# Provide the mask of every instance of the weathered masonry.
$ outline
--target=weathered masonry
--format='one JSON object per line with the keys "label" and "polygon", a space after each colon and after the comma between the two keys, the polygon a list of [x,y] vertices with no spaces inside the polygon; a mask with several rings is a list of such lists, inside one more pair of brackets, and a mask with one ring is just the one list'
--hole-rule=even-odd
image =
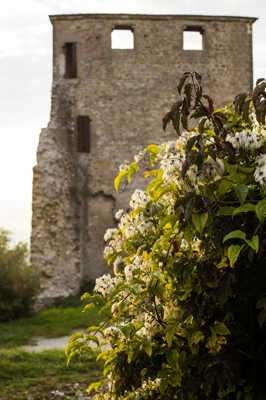
{"label": "weathered masonry", "polygon": [[118,195],[113,191],[113,180],[120,164],[125,160],[129,160],[147,143],[164,141],[172,139],[172,132],[163,133],[160,120],[175,97],[177,79],[186,71],[193,70],[202,74],[205,88],[220,105],[231,100],[234,94],[251,89],[252,83],[252,25],[255,19],[246,17],[130,15],[58,15],[50,17],[53,27],[53,76],[51,118],[47,128],[43,129],[40,136],[37,158],[37,164],[34,168],[31,256],[33,265],[41,271],[42,301],[77,293],[82,280],[94,279],[105,271],[102,256],[104,230],[114,224],[114,214],[117,209],[125,207],[129,192]]}

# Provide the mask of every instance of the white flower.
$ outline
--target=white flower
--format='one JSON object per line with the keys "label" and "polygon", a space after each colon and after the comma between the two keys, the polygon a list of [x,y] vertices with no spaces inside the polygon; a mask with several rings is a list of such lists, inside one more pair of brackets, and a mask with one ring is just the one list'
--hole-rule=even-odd
{"label": "white flower", "polygon": [[147,337],[151,337],[158,333],[158,331],[160,327],[159,323],[156,320],[151,314],[147,313],[145,313],[144,316],[144,326],[145,330],[147,333]]}
{"label": "white flower", "polygon": [[256,158],[256,164],[257,166],[254,173],[254,177],[255,181],[259,183],[261,186],[265,186],[266,184],[266,154],[262,154]]}
{"label": "white flower", "polygon": [[144,337],[148,337],[148,333],[145,327],[143,325],[143,327],[139,329],[136,333],[138,336],[144,338]]}
{"label": "white flower", "polygon": [[112,314],[116,314],[120,305],[122,302],[123,301],[120,301],[113,303],[111,309]]}
{"label": "white flower", "polygon": [[118,256],[115,260],[113,264],[114,274],[117,275],[121,272],[121,267],[123,264],[123,258],[120,256]]}
{"label": "white flower", "polygon": [[108,244],[104,249],[104,257],[107,261],[108,257],[116,253],[118,253],[122,251],[123,241],[122,243],[122,238],[117,229],[116,228],[116,232],[114,232],[111,240],[109,240]]}
{"label": "white flower", "polygon": [[149,391],[156,390],[160,387],[161,379],[162,378],[157,378],[153,380],[149,377],[148,380],[144,380],[142,384],[142,389],[145,391]]}
{"label": "white flower", "polygon": [[139,153],[134,156],[134,159],[136,163],[138,163],[143,160],[143,159],[145,155],[145,153],[142,149]]}
{"label": "white flower", "polygon": [[180,173],[181,172],[184,159],[182,154],[171,154],[166,158],[165,158],[161,161],[160,165],[163,171],[163,179],[167,182],[171,182],[175,177],[179,177]]}
{"label": "white flower", "polygon": [[120,329],[118,327],[114,326],[109,326],[111,327],[106,328],[103,333],[104,333],[105,338],[110,340],[115,339],[120,339],[122,337],[122,333]]}
{"label": "white flower", "polygon": [[105,233],[104,238],[105,242],[106,242],[113,238],[113,236],[117,233],[117,229],[116,228],[110,229],[112,228],[108,229],[107,229]]}
{"label": "white flower", "polygon": [[136,268],[136,266],[132,264],[130,264],[126,266],[124,270],[125,277],[127,282],[130,282],[133,278],[133,272]]}
{"label": "white flower", "polygon": [[123,209],[119,209],[115,214],[115,219],[118,221],[120,221],[121,218],[124,213],[124,210]]}
{"label": "white flower", "polygon": [[224,164],[222,160],[217,158],[216,160],[215,160],[210,157],[205,163],[204,166],[204,176],[206,176],[206,178],[213,180],[215,180],[223,176],[224,172]]}
{"label": "white flower", "polygon": [[119,226],[122,232],[122,234],[125,239],[129,239],[139,234],[143,235],[154,230],[155,229],[153,223],[152,223],[145,218],[142,214],[132,215],[128,214],[124,214],[121,219]]}
{"label": "white flower", "polygon": [[115,286],[116,282],[115,278],[112,278],[110,274],[106,274],[96,279],[94,291],[100,294],[104,297],[108,296],[111,293]]}
{"label": "white flower", "polygon": [[174,152],[175,154],[176,150],[176,142],[174,141],[169,141],[165,143],[163,143],[159,146],[159,150],[157,156],[157,160],[163,159],[169,155],[169,153]]}
{"label": "white flower", "polygon": [[164,305],[163,309],[163,313],[164,319],[165,320],[169,318],[177,318],[180,314],[180,310],[176,305],[171,302],[168,303],[170,304]]}
{"label": "white flower", "polygon": [[106,246],[104,249],[104,258],[106,259],[111,255],[114,253],[114,249],[110,246]]}
{"label": "white flower", "polygon": [[198,176],[198,169],[197,165],[193,164],[193,166],[192,164],[186,173],[186,176],[190,181],[192,184],[196,184]]}
{"label": "white flower", "polygon": [[119,171],[127,170],[129,166],[129,162],[130,161],[126,160],[119,166]]}
{"label": "white flower", "polygon": [[226,137],[226,141],[231,143],[232,145],[235,149],[254,150],[260,148],[263,144],[263,138],[258,131],[240,131],[242,132],[237,132],[233,135],[234,134],[228,134]]}
{"label": "white flower", "polygon": [[134,193],[132,194],[131,199],[129,204],[131,208],[131,209],[144,208],[146,205],[150,200],[149,196],[143,191],[139,189],[136,189]]}

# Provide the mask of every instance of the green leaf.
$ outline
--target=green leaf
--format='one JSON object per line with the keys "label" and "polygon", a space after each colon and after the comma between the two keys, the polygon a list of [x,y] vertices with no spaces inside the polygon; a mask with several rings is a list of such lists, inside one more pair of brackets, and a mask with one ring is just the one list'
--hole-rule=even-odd
{"label": "green leaf", "polygon": [[176,324],[174,323],[168,323],[167,326],[166,330],[165,337],[168,347],[171,347],[172,343],[176,333]]}
{"label": "green leaf", "polygon": [[215,321],[213,328],[216,334],[223,336],[230,335],[230,332],[226,325],[222,322]]}
{"label": "green leaf", "polygon": [[205,338],[203,333],[200,331],[196,331],[192,333],[190,337],[189,342],[190,346],[195,345],[196,345]]}
{"label": "green leaf", "polygon": [[255,211],[255,205],[250,203],[247,203],[237,208],[235,208],[232,215],[234,216],[240,213],[244,213],[251,212]]}
{"label": "green leaf", "polygon": [[236,194],[241,204],[243,204],[245,201],[247,197],[249,190],[248,186],[244,184],[236,184],[234,188]]}
{"label": "green leaf", "polygon": [[176,189],[175,185],[172,184],[165,187],[160,187],[155,191],[153,193],[153,199],[154,201],[158,201],[163,195],[170,192],[174,192]]}
{"label": "green leaf", "polygon": [[128,169],[127,175],[128,183],[131,183],[133,176],[139,171],[139,167],[137,163],[134,160],[130,165]]}
{"label": "green leaf", "polygon": [[208,218],[208,214],[207,212],[205,213],[193,213],[192,216],[192,221],[197,231],[201,234],[203,231],[207,223]]}
{"label": "green leaf", "polygon": [[222,215],[228,216],[233,215],[233,213],[235,209],[234,207],[223,207],[219,208],[219,209],[217,213],[217,216],[224,216]]}
{"label": "green leaf", "polygon": [[122,169],[116,177],[114,181],[114,187],[117,192],[118,190],[121,182],[127,175],[127,171],[123,170]]}
{"label": "green leaf", "polygon": [[263,199],[257,203],[255,207],[255,211],[257,216],[261,223],[262,221],[263,223],[265,216],[266,218],[266,199]]}
{"label": "green leaf", "polygon": [[259,237],[258,235],[254,235],[251,240],[247,240],[246,238],[246,243],[257,253],[258,253],[259,247]]}
{"label": "green leaf", "polygon": [[151,144],[147,146],[146,149],[150,154],[158,154],[159,150],[159,146],[155,144]]}
{"label": "green leaf", "polygon": [[228,258],[224,256],[223,256],[219,263],[217,264],[217,268],[220,269],[227,268],[228,266]]}
{"label": "green leaf", "polygon": [[246,233],[240,230],[236,230],[232,231],[226,235],[223,239],[223,243],[228,240],[233,239],[241,239],[245,241],[246,239]]}
{"label": "green leaf", "polygon": [[237,260],[244,245],[241,246],[237,245],[231,245],[228,249],[228,256],[231,268],[233,268],[235,263]]}
{"label": "green leaf", "polygon": [[155,160],[157,155],[159,151],[159,146],[155,144],[151,144],[146,147],[146,151],[149,153],[150,157],[150,164],[153,165],[154,165]]}
{"label": "green leaf", "polygon": [[114,187],[117,192],[122,181],[126,178],[127,178],[129,184],[132,180],[132,177],[139,171],[139,167],[137,163],[134,160],[130,165],[126,166],[125,169],[120,170],[114,181]]}
{"label": "green leaf", "polygon": [[178,351],[174,349],[167,353],[166,357],[169,364],[173,369],[178,369],[179,367],[179,353]]}
{"label": "green leaf", "polygon": [[224,179],[222,179],[219,184],[218,187],[218,194],[222,196],[223,195],[231,191],[233,186],[233,184],[230,180]]}
{"label": "green leaf", "polygon": [[145,341],[143,345],[143,349],[150,358],[152,354],[152,342],[150,341]]}
{"label": "green leaf", "polygon": [[90,394],[95,391],[96,391],[104,384],[104,380],[99,380],[101,381],[91,383],[88,388],[87,391],[88,394]]}
{"label": "green leaf", "polygon": [[130,364],[132,361],[134,357],[134,352],[131,348],[128,352],[127,357],[127,362]]}
{"label": "green leaf", "polygon": [[152,193],[158,189],[156,188],[158,188],[163,185],[164,182],[162,178],[162,171],[159,171],[158,175],[152,180],[151,180],[147,186],[146,190],[150,195],[154,194]]}

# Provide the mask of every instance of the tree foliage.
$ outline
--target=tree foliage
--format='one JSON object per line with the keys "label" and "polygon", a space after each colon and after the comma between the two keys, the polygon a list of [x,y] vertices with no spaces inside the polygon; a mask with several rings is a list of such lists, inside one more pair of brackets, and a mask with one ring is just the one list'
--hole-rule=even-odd
{"label": "tree foliage", "polygon": [[[131,199],[129,212],[119,211],[117,215],[119,222],[117,228],[106,231],[105,259],[115,273],[98,278],[93,295],[84,295],[88,308],[95,304],[101,307],[105,317],[99,326],[90,328],[87,334],[73,336],[67,351],[69,358],[89,347],[91,342],[101,340],[110,346],[101,350],[98,359],[104,361],[104,380],[91,385],[90,390],[96,392],[95,399],[133,400],[217,400],[262,400],[266,398],[265,378],[266,372],[266,203],[266,133],[265,128],[266,80],[259,80],[252,94],[241,94],[227,107],[215,109],[211,98],[203,93],[200,76],[196,73],[186,73],[178,85],[176,102],[163,119],[163,128],[171,122],[178,135],[177,141],[156,145],[150,145],[136,157],[132,164],[124,165],[115,181],[116,188],[127,179],[131,180],[134,173],[142,170],[148,181],[145,191],[136,190]],[[190,119],[197,120],[197,128],[189,129]],[[104,386],[107,378],[109,384],[108,389]]]}
{"label": "tree foliage", "polygon": [[22,243],[20,243],[13,247],[11,246],[8,232],[0,228],[0,321],[5,321],[27,315],[32,309],[34,303],[34,299],[38,292],[39,288],[39,284],[38,277],[28,262],[28,253],[26,245]]}

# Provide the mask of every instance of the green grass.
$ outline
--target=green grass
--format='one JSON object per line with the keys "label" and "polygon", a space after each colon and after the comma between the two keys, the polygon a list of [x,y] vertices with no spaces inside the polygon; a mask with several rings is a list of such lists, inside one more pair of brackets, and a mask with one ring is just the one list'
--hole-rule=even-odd
{"label": "green grass", "polygon": [[99,376],[99,371],[96,365],[94,352],[81,360],[73,361],[69,367],[66,366],[66,361],[63,351],[46,351],[38,353],[27,353],[17,349],[13,350],[0,350],[0,400],[49,400],[60,398],[52,393],[57,390],[64,393],[64,399],[78,399],[80,393],[84,393],[88,384]]}
{"label": "green grass", "polygon": [[[0,400],[56,400],[60,398],[78,400],[80,393],[84,393],[89,383],[98,377],[99,371],[95,359],[95,354],[91,352],[81,359],[72,361],[69,368],[66,364],[66,358],[62,350],[52,350],[40,352],[26,352],[21,350],[19,346],[32,343],[34,339],[39,337],[50,338],[69,335],[75,330],[83,329],[99,321],[98,310],[93,308],[86,312],[82,312],[82,307],[69,306],[46,309],[31,317],[19,319],[14,321],[0,323]],[[56,395],[55,390],[64,395],[61,397]]]}
{"label": "green grass", "polygon": [[82,312],[82,307],[62,307],[58,308],[51,308],[43,311],[31,317],[16,320],[8,322],[0,323],[0,348],[12,348],[31,343],[33,338],[40,337],[50,338],[70,335],[73,331],[73,330],[85,328],[96,323],[98,319],[97,309],[92,309],[88,312]]}

